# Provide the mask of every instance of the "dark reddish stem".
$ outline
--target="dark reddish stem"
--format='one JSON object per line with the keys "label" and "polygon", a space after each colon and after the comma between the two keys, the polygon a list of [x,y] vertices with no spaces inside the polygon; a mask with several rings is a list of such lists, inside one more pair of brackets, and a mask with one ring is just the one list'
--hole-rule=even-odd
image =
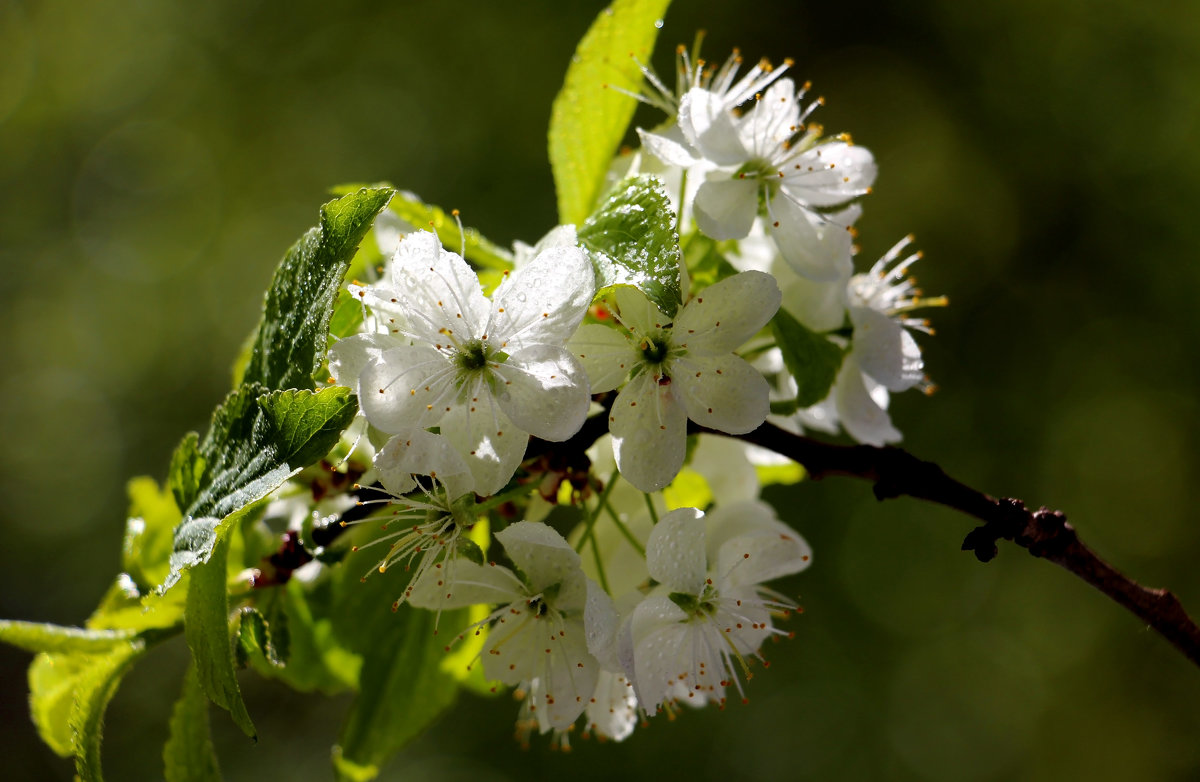
{"label": "dark reddish stem", "polygon": [[985,522],[967,535],[961,548],[972,551],[982,563],[995,558],[999,539],[1011,540],[1034,556],[1054,562],[1109,596],[1163,636],[1192,662],[1200,667],[1200,628],[1189,616],[1177,598],[1165,589],[1147,589],[1115,569],[1082,543],[1062,512],[1042,508],[1031,512],[1021,500],[991,497],[948,476],[939,465],[919,459],[901,448],[835,445],[797,435],[768,424],[740,438],[784,455],[804,466],[810,477],[847,476],[873,481],[874,495],[880,500],[910,496],[944,505]]}

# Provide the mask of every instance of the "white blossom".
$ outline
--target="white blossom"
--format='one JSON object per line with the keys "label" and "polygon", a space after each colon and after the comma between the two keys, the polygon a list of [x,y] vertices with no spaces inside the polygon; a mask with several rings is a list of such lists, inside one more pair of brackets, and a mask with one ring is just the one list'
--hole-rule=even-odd
{"label": "white blossom", "polygon": [[729,504],[706,515],[691,507],[666,514],[652,532],[646,546],[647,567],[660,586],[637,605],[629,620],[629,634],[633,649],[633,678],[639,701],[649,711],[676,693],[687,693],[682,699],[723,701],[725,688],[734,685],[741,691],[739,669],[746,674],[746,657],[757,655],[761,643],[770,635],[783,633],[772,625],[772,613],[789,611],[794,605],[760,585],[766,581],[803,570],[811,561],[811,551],[804,539],[776,519],[769,506],[756,502]]}
{"label": "white blossom", "polygon": [[595,393],[611,390],[625,383],[609,414],[616,464],[624,477],[641,491],[655,491],[669,484],[685,460],[687,420],[731,434],[743,434],[760,426],[769,410],[767,381],[745,361],[733,352],[767,323],[779,306],[780,292],[772,276],[759,272],[743,272],[714,284],[681,306],[673,322],[636,288],[620,286],[616,293],[620,321],[626,333],[600,324],[583,325],[570,345],[586,369]]}
{"label": "white blossom", "polygon": [[568,729],[583,712],[595,689],[600,666],[589,652],[583,618],[589,587],[580,565],[580,557],[557,532],[542,523],[518,522],[495,534],[520,574],[493,563],[457,562],[454,580],[446,580],[431,571],[414,584],[409,600],[416,607],[447,610],[478,604],[501,604],[483,623],[491,625],[481,654],[484,674],[509,686],[520,685],[527,695],[522,710],[537,722],[540,732]]}
{"label": "white blossom", "polygon": [[[391,263],[387,280],[368,288],[350,288],[390,326],[390,336],[372,335],[357,341],[343,340],[335,352],[340,383],[361,368],[361,378],[356,385],[364,414],[375,428],[394,434],[436,426],[467,463],[479,494],[494,494],[508,482],[523,456],[529,434],[557,442],[571,437],[583,422],[589,403],[588,381],[577,360],[562,346],[581,322],[595,290],[591,265],[579,247],[559,245],[548,248],[503,282],[490,301],[483,296],[477,276],[458,254],[444,250],[435,236],[424,232],[404,236]],[[398,334],[407,344],[396,344]]]}

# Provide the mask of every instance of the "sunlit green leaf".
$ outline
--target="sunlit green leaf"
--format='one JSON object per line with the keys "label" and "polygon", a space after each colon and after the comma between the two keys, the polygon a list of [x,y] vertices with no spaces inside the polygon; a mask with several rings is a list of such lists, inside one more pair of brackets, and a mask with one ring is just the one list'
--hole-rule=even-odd
{"label": "sunlit green leaf", "polygon": [[320,225],[309,230],[285,255],[266,294],[263,314],[249,359],[242,375],[242,382],[260,384],[266,389],[310,389],[314,387],[312,376],[323,362],[334,301],[355,251],[380,211],[392,196],[391,188],[364,188],[322,205]]}
{"label": "sunlit green leaf", "polygon": [[598,288],[622,284],[635,285],[668,316],[673,318],[681,302],[679,265],[680,252],[669,198],[660,180],[649,175],[625,179],[597,211],[578,230],[579,241],[588,252],[596,270]]}
{"label": "sunlit green leaf", "polygon": [[207,561],[191,568],[187,601],[185,634],[196,667],[199,683],[211,701],[230,712],[235,723],[250,737],[256,737],[255,730],[245,706],[236,677],[229,625],[229,609],[226,585],[226,560],[229,544],[227,537],[215,544]]}
{"label": "sunlit green leaf", "polygon": [[208,714],[208,700],[199,684],[196,670],[193,664],[186,672],[182,691],[173,708],[169,724],[169,737],[163,749],[164,775],[166,782],[219,782],[221,777],[212,740]]}
{"label": "sunlit green leaf", "polygon": [[96,630],[20,621],[0,620],[0,641],[31,652],[69,653],[73,652],[94,654],[106,652],[122,644],[127,644],[137,633],[129,630]]}
{"label": "sunlit green leaf", "polygon": [[785,310],[781,308],[771,321],[772,330],[788,371],[793,375],[798,389],[796,400],[797,407],[803,408],[816,404],[827,396],[835,380],[844,356],[843,350],[823,336],[809,330]]}
{"label": "sunlit green leaf", "polygon": [[163,488],[152,478],[143,476],[132,479],[126,486],[130,502],[122,553],[123,566],[141,590],[147,590],[162,582],[169,570],[169,559],[172,549],[173,531],[180,521],[180,513],[171,490]]}
{"label": "sunlit green leaf", "polygon": [[[294,474],[323,457],[336,443],[357,412],[357,400],[347,388],[333,387],[316,391],[280,391],[264,393],[260,386],[247,384],[232,392],[214,414],[208,434],[192,452],[194,459],[203,463],[197,495],[187,510],[186,518],[175,531],[170,572],[162,588],[169,589],[185,569],[206,560],[216,541],[230,525],[230,515],[263,498]],[[175,471],[193,474],[196,468],[185,459],[173,459],[172,487],[183,482],[174,480]]]}
{"label": "sunlit green leaf", "polygon": [[68,722],[72,734],[77,776],[84,782],[98,782],[102,781],[101,760],[101,749],[104,713],[122,678],[132,665],[145,651],[144,643],[136,641],[116,648],[107,654],[94,657],[92,664],[82,669],[75,681],[73,699]]}
{"label": "sunlit green leaf", "polygon": [[362,657],[343,646],[333,628],[332,609],[332,586],[328,579],[309,585],[293,578],[285,587],[277,591],[266,614],[278,650],[280,644],[278,627],[286,627],[287,643],[286,656],[280,649],[279,654],[287,660],[284,667],[255,665],[260,674],[283,681],[295,689],[306,692],[317,691],[332,694],[356,687],[362,663]]}
{"label": "sunlit green leaf", "polygon": [[[342,779],[371,779],[371,772],[416,736],[453,703],[459,688],[457,678],[441,670],[447,644],[467,624],[467,611],[446,611],[439,617],[433,612],[402,607],[394,613],[390,606],[405,584],[387,574],[376,574],[361,583],[361,574],[371,568],[375,555],[369,549],[350,556],[342,566],[335,586],[334,619],[336,633],[346,646],[364,657],[358,692],[342,727],[334,763]],[[436,624],[441,633],[434,634]]]}
{"label": "sunlit green leaf", "polygon": [[562,88],[554,100],[548,136],[550,159],[557,195],[560,223],[580,224],[588,217],[601,193],[607,170],[623,138],[636,106],[636,100],[614,88],[638,93],[643,79],[638,62],[648,63],[658,31],[658,25],[669,4],[669,0],[617,0],[597,17],[575,51]]}
{"label": "sunlit green leaf", "polygon": [[[252,661],[282,668],[287,662],[276,647],[274,640],[276,625],[268,625],[267,619],[256,609],[251,607],[244,607],[239,611],[234,623],[234,643],[235,657],[238,667],[244,667]],[[286,615],[282,613],[278,626],[286,638]]]}

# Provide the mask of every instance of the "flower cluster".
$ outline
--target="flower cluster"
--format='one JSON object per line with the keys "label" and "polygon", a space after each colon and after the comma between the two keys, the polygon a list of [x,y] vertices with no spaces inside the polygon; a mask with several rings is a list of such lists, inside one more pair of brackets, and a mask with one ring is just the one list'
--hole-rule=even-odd
{"label": "flower cluster", "polygon": [[[823,101],[763,61],[738,78],[739,55],[712,69],[681,50],[679,87],[670,92],[649,68],[643,99],[671,115],[656,129],[638,129],[643,148],[613,165],[666,196],[668,214],[641,216],[669,227],[674,261],[655,279],[644,257],[615,258],[594,226],[558,226],[535,246],[520,244],[489,297],[476,269],[432,234],[394,220],[378,228],[385,259],[377,281],[348,287],[362,309],[362,329],[334,344],[329,355],[330,379],[357,390],[370,455],[362,483],[376,486],[375,512],[355,521],[389,529],[362,544],[387,546],[375,570],[407,570],[396,604],[438,611],[485,605],[490,613],[458,635],[481,637],[477,660],[485,678],[523,693],[520,733],[553,733],[562,742],[582,718],[587,732],[619,740],[656,711],[742,698],[765,640],[790,633],[778,626],[798,605],[766,583],[805,570],[812,556],[805,540],[759,499],[760,460],[755,450],[735,439],[771,421],[789,429],[843,430],[862,443],[879,444],[900,439],[886,412],[889,393],[931,387],[913,331],[933,332],[912,310],[945,302],[923,297],[907,273],[915,259],[905,238],[863,273],[854,273],[854,224],[877,175],[873,155],[843,134],[829,138],[811,116]],[[471,531],[482,518],[500,527],[490,561]],[[612,277],[612,264],[628,263],[631,273]]]}

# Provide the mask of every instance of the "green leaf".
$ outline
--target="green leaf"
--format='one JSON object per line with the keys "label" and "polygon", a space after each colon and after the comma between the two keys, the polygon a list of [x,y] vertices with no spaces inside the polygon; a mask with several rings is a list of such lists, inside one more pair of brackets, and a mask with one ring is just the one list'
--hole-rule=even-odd
{"label": "green leaf", "polygon": [[690,234],[683,247],[684,261],[689,271],[691,291],[696,292],[712,285],[721,280],[736,274],[737,270],[726,258],[727,253],[736,249],[736,243],[731,241],[719,243],[697,231]]}
{"label": "green leaf", "polygon": [[[238,667],[244,667],[253,661],[257,664],[264,664],[282,668],[287,663],[274,644],[272,628],[261,613],[253,607],[243,607],[238,613],[234,621],[235,649],[235,656]],[[286,635],[286,624],[280,624],[284,629]]]}
{"label": "green leaf", "polygon": [[330,340],[344,338],[357,333],[363,322],[363,305],[358,299],[350,294],[348,290],[343,288],[338,293],[329,327]]}
{"label": "green leaf", "polygon": [[169,570],[169,558],[172,551],[173,531],[180,521],[180,514],[173,491],[163,488],[152,478],[141,476],[130,480],[126,487],[130,502],[122,554],[122,565],[140,590],[146,590],[162,582]]}
{"label": "green leaf", "polygon": [[195,663],[199,683],[210,700],[229,712],[235,723],[251,738],[256,738],[255,729],[244,704],[236,677],[230,631],[228,598],[226,586],[226,561],[230,540],[226,537],[215,545],[207,561],[192,568],[187,598],[185,635]]}
{"label": "green leaf", "polygon": [[278,626],[287,627],[287,650],[285,667],[255,665],[260,674],[283,681],[296,690],[307,692],[316,691],[333,694],[357,687],[362,658],[345,647],[333,628],[332,607],[332,585],[327,579],[314,584],[307,584],[293,578],[283,589],[276,591],[276,603],[268,612],[269,623],[278,648]]}
{"label": "green leaf", "polygon": [[579,242],[589,253],[596,271],[598,289],[619,284],[635,285],[668,316],[673,318],[681,302],[679,263],[681,255],[674,225],[675,218],[663,183],[653,176],[638,176],[623,180],[605,202],[578,230]]}
{"label": "green leaf", "polygon": [[131,630],[136,631],[157,630],[174,633],[181,630],[184,611],[184,594],[183,590],[162,595],[152,592],[143,595],[128,574],[119,574],[85,624],[91,630]]}
{"label": "green leaf", "polygon": [[104,653],[122,644],[126,644],[136,636],[136,632],[127,630],[96,630],[20,621],[0,620],[0,641],[31,652],[72,653]]}
{"label": "green leaf", "polygon": [[68,723],[73,733],[77,775],[85,782],[102,781],[101,762],[101,748],[104,713],[122,678],[135,661],[145,652],[144,644],[133,642],[96,659],[95,663],[83,671],[76,682],[74,698]]}
{"label": "green leaf", "polygon": [[787,368],[794,378],[798,388],[796,403],[801,409],[819,402],[828,395],[843,361],[844,355],[843,349],[819,334],[809,330],[784,309],[780,309],[771,321],[771,327]]}
{"label": "green leaf", "polygon": [[378,213],[394,194],[390,188],[365,188],[322,205],[319,225],[309,230],[285,255],[266,294],[263,313],[249,360],[242,376],[242,383],[257,383],[268,389],[314,389],[312,376],[323,362],[333,304],[351,260]]}
{"label": "green leaf", "polygon": [[173,452],[168,470],[168,485],[175,499],[177,508],[181,510],[188,508],[194,503],[199,493],[205,467],[205,462],[199,451],[199,435],[195,432],[188,432]]}
{"label": "green leaf", "polygon": [[658,25],[669,4],[669,0],[617,0],[598,16],[579,44],[566,74],[564,85],[554,100],[548,136],[550,160],[557,193],[559,222],[579,224],[590,214],[602,190],[606,174],[636,108],[636,99],[619,91],[640,92],[643,77],[638,62],[647,63],[657,36]]}
{"label": "green leaf", "polygon": [[164,775],[166,782],[219,782],[221,777],[211,735],[208,713],[208,701],[199,683],[195,665],[190,665],[185,675],[182,692],[173,709],[169,724],[169,737],[163,749]]}
{"label": "green leaf", "polygon": [[197,472],[196,464],[201,464],[198,493],[175,532],[170,571],[160,590],[170,589],[184,570],[206,560],[217,540],[231,527],[231,515],[260,500],[305,467],[319,460],[334,447],[357,411],[357,400],[348,388],[333,387],[315,391],[277,391],[265,393],[260,385],[247,384],[232,392],[215,412],[209,431],[192,454],[193,462],[173,458],[171,486],[177,485],[176,470],[189,475]]}
{"label": "green leaf", "polygon": [[358,692],[342,727],[334,758],[335,768],[342,779],[372,779],[381,764],[421,732],[454,702],[459,686],[457,679],[441,669],[447,643],[467,625],[466,611],[447,611],[440,614],[440,635],[433,634],[439,618],[434,612],[403,607],[394,613],[390,605],[404,587],[403,581],[379,573],[362,583],[361,576],[377,559],[369,548],[349,556],[341,568],[335,590],[333,613],[335,630],[343,644],[363,657]]}
{"label": "green leaf", "polygon": [[82,780],[101,780],[100,747],[104,711],[125,672],[145,652],[146,644],[141,638],[133,638],[114,645],[100,653],[42,653],[35,658],[28,671],[31,715],[42,739],[60,756],[75,756],[77,773]]}

